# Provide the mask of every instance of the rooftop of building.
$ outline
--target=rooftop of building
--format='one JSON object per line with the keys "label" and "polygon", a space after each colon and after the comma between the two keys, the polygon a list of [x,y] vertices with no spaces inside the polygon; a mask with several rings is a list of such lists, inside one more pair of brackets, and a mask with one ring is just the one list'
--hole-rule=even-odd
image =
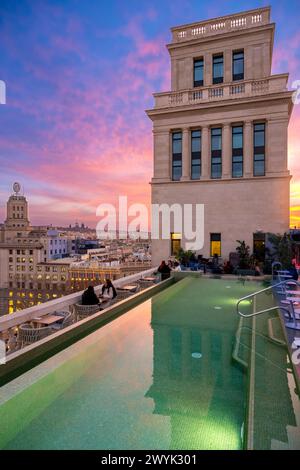
{"label": "rooftop of building", "polygon": [[48,264],[55,265],[69,265],[75,262],[76,260],[73,258],[75,257],[65,257],[67,258],[63,258],[47,260],[46,262],[41,262],[37,264],[39,265],[50,265]]}
{"label": "rooftop of building", "polygon": [[271,6],[244,11],[234,14],[217,17],[215,18],[177,26],[171,28],[172,38],[172,44],[193,40],[230,32],[233,32],[245,29],[256,28],[270,24],[270,18]]}

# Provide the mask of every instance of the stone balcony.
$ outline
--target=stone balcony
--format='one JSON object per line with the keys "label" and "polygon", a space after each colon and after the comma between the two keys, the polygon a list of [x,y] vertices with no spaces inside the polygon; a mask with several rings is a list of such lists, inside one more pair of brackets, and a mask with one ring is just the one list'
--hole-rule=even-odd
{"label": "stone balcony", "polygon": [[287,91],[288,74],[279,74],[267,78],[255,80],[247,80],[234,83],[233,82],[225,84],[214,85],[205,87],[182,90],[174,92],[163,92],[154,94],[155,103],[154,107],[155,109],[185,106],[189,105],[204,104],[215,101],[230,100],[235,100],[239,98],[250,98]]}
{"label": "stone balcony", "polygon": [[207,21],[203,21],[187,25],[175,27],[171,29],[172,35],[172,43],[177,43],[184,42],[215,35],[242,30],[265,25],[270,23],[270,7],[252,10],[247,12],[221,17]]}

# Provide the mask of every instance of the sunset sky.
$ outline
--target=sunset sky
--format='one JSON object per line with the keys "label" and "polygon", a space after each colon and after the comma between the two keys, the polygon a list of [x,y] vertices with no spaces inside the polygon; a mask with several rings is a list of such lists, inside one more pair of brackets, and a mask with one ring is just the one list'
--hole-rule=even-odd
{"label": "sunset sky", "polygon": [[[14,181],[20,182],[30,203],[30,219],[33,224],[52,224],[67,225],[76,221],[86,223],[93,227],[97,224],[96,207],[103,202],[115,202],[118,196],[127,194],[132,202],[150,203],[150,180],[152,173],[152,140],[151,123],[143,110],[153,107],[152,92],[170,90],[170,63],[165,44],[171,41],[169,27],[272,4],[272,19],[276,24],[273,73],[290,72],[290,85],[300,77],[300,48],[299,1],[220,1],[214,2],[192,0],[0,0],[0,79],[7,83],[7,105],[0,105],[0,222],[5,218],[5,205]],[[291,225],[300,225],[300,161],[297,157],[300,146],[300,103],[294,109],[289,131],[289,163],[293,177],[291,185]]]}

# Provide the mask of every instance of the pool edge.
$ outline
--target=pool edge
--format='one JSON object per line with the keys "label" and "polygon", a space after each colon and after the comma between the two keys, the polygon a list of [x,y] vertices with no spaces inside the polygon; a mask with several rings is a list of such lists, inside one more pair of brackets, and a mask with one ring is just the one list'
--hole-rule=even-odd
{"label": "pool edge", "polygon": [[26,372],[47,359],[83,338],[99,328],[112,321],[119,316],[124,314],[130,309],[175,283],[175,279],[172,277],[146,289],[106,309],[108,310],[98,312],[83,320],[66,328],[62,331],[56,333],[41,340],[36,343],[16,352],[9,356],[6,364],[0,365],[0,387]]}

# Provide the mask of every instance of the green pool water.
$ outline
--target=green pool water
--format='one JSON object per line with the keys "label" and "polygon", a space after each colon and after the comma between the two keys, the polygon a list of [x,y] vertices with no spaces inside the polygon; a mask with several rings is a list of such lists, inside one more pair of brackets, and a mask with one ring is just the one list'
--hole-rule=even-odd
{"label": "green pool water", "polygon": [[11,393],[12,385],[4,386],[0,392],[0,399],[3,403],[0,407],[0,449],[230,449],[242,448],[241,429],[245,418],[247,379],[246,372],[231,359],[235,335],[239,319],[235,312],[235,306],[237,299],[255,291],[260,287],[257,283],[207,279],[185,278],[50,359],[48,374],[46,362],[16,379],[17,393],[7,400],[4,393]]}

